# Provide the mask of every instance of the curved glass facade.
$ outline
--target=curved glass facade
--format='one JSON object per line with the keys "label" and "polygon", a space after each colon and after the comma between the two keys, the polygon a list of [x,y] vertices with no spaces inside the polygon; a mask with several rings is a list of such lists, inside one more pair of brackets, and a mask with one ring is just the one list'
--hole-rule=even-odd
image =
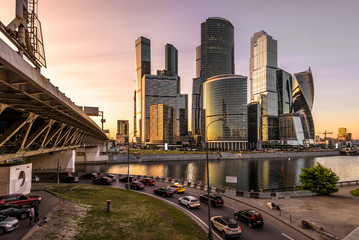
{"label": "curved glass facade", "polygon": [[[205,122],[205,126],[207,126],[207,140],[212,148],[236,150],[245,149],[248,141],[247,136],[247,77],[238,75],[219,75],[208,79],[203,85],[203,97]],[[213,122],[223,117],[224,115],[226,120]],[[217,143],[214,146],[213,143]]]}
{"label": "curved glass facade", "polygon": [[305,134],[305,138],[314,141],[315,137],[314,120],[311,112],[314,100],[314,86],[312,74],[310,67],[307,71],[302,72],[294,74],[293,89],[293,102],[292,106],[295,113],[300,112],[304,114],[306,121],[308,131],[309,132]]}

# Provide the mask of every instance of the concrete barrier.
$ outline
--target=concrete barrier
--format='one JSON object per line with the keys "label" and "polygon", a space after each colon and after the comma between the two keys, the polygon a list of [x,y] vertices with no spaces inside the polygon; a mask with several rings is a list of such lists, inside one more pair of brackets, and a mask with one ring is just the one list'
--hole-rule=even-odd
{"label": "concrete barrier", "polygon": [[321,233],[320,231],[320,236],[322,239],[329,240],[339,240],[339,239],[332,235],[326,232],[322,231]]}

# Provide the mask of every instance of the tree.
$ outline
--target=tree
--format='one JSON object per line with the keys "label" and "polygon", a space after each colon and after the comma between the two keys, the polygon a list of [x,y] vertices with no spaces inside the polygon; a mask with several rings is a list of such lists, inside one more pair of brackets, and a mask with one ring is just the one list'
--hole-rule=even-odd
{"label": "tree", "polygon": [[339,189],[336,186],[337,182],[339,181],[339,177],[330,169],[326,168],[322,165],[319,163],[315,164],[317,165],[310,167],[312,168],[301,168],[302,172],[299,176],[299,179],[301,183],[300,189],[305,190],[309,190],[325,195],[329,195],[333,193],[338,192]]}

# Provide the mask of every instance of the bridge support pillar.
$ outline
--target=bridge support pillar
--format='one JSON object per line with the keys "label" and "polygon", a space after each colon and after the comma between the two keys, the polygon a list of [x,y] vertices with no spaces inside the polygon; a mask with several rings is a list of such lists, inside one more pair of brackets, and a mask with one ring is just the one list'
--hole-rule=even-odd
{"label": "bridge support pillar", "polygon": [[32,156],[30,157],[30,161],[32,164],[33,172],[56,172],[57,170],[58,165],[60,169],[59,171],[62,172],[68,171],[69,172],[75,172],[75,157],[76,153],[75,150],[67,150],[69,151],[65,151],[49,153],[40,155]]}

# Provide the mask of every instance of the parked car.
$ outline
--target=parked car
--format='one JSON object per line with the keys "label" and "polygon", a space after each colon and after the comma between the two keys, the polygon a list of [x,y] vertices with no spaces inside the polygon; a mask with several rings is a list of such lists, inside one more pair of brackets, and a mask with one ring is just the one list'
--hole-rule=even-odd
{"label": "parked car", "polygon": [[183,185],[176,183],[174,184],[173,184],[167,187],[169,188],[176,193],[184,193],[186,189],[185,189]]}
{"label": "parked car", "polygon": [[162,196],[164,197],[168,196],[167,197],[173,196],[174,192],[169,188],[160,187],[162,188],[158,188],[154,189],[154,194],[157,194]]}
{"label": "parked car", "polygon": [[251,228],[256,226],[260,227],[264,224],[262,215],[254,210],[250,209],[246,209],[248,210],[239,210],[235,211],[234,216],[237,219],[242,221],[247,224]]}
{"label": "parked car", "polygon": [[12,204],[3,204],[5,205],[0,205],[0,215],[8,216],[12,217],[16,217],[18,219],[25,219],[29,216],[30,208],[28,207],[24,207]]}
{"label": "parked car", "polygon": [[34,175],[33,174],[32,179],[33,184],[35,182],[39,182],[40,180],[40,178],[38,176]]}
{"label": "parked car", "polygon": [[183,196],[185,197],[180,197],[178,201],[179,204],[182,204],[186,206],[190,209],[191,208],[198,208],[200,207],[200,203],[198,199],[192,196]]}
{"label": "parked car", "polygon": [[78,181],[78,177],[76,176],[66,176],[62,178],[60,178],[60,182],[63,183],[77,183]]}
{"label": "parked car", "polygon": [[152,178],[144,178],[140,180],[139,181],[148,186],[156,185],[155,184],[155,180]]}
{"label": "parked car", "polygon": [[12,194],[8,195],[0,196],[0,204],[5,204],[24,205],[34,205],[35,202],[41,203],[41,197],[37,196],[27,196],[23,194]]}
{"label": "parked car", "polygon": [[215,216],[211,218],[211,226],[217,229],[221,234],[224,238],[231,237],[240,237],[241,235],[241,228],[237,223],[236,221],[228,217],[219,216]]}
{"label": "parked car", "polygon": [[[67,176],[72,176],[72,173],[70,172],[59,172],[59,179],[60,179]],[[51,178],[54,180],[58,179],[57,178],[57,174],[53,174]]]}
{"label": "parked car", "polygon": [[14,230],[19,227],[19,223],[18,219],[14,218],[15,217],[10,217],[2,215],[0,215],[0,235],[5,234],[3,233],[9,232]]}
{"label": "parked car", "polygon": [[[132,189],[141,190],[145,188],[144,184],[138,181],[134,181],[129,184],[130,185],[130,189]],[[127,182],[125,185],[126,189],[128,186]]]}
{"label": "parked car", "polygon": [[110,178],[106,177],[100,177],[102,176],[98,177],[92,180],[92,183],[95,184],[110,185],[112,184],[112,180]]}
{"label": "parked car", "polygon": [[[214,194],[210,194],[210,202],[212,207],[219,207],[223,206],[224,202],[221,196],[217,194],[213,193]],[[204,194],[199,197],[199,199],[201,202],[208,203],[208,194]]]}
{"label": "parked car", "polygon": [[79,178],[84,179],[91,179],[92,180],[98,177],[98,174],[96,173],[87,173],[83,175]]}
{"label": "parked car", "polygon": [[117,176],[116,175],[107,173],[105,176],[111,178],[112,181],[114,182],[117,178]]}
{"label": "parked car", "polygon": [[[127,176],[123,177],[118,180],[121,182],[128,182],[127,180]],[[129,182],[138,181],[137,180],[135,177],[129,176]]]}

